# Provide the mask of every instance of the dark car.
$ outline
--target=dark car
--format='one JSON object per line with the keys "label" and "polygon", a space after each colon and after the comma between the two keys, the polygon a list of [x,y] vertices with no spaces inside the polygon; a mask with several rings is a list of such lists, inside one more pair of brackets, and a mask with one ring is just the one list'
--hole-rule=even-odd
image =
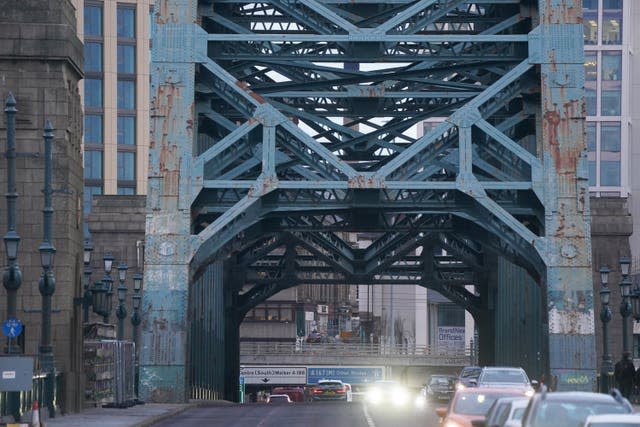
{"label": "dark car", "polygon": [[319,381],[313,389],[312,393],[312,397],[314,401],[327,400],[347,400],[347,388],[341,380],[324,379]]}
{"label": "dark car", "polygon": [[307,343],[320,343],[322,340],[322,336],[319,332],[315,331],[311,331],[313,332],[310,332],[306,339]]}
{"label": "dark car", "polygon": [[589,392],[547,392],[543,385],[541,392],[534,395],[531,399],[524,413],[522,420],[522,427],[581,427],[588,416],[602,414],[614,414],[633,413],[633,408],[627,399],[622,396],[619,391],[615,389],[609,394]]}
{"label": "dark car", "polygon": [[456,384],[456,389],[460,390],[469,387],[473,387],[477,386],[477,380],[480,375],[482,371],[482,367],[478,366],[467,366],[463,367],[458,376]]}
{"label": "dark car", "polygon": [[431,375],[425,387],[425,396],[429,401],[445,400],[449,400],[453,395],[455,391],[455,387],[456,377],[449,375]]}

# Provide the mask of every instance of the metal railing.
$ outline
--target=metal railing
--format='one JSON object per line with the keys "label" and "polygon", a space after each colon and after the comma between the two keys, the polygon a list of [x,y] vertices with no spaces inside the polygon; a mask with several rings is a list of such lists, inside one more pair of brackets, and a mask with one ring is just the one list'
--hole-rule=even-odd
{"label": "metal railing", "polygon": [[391,357],[396,358],[428,358],[439,364],[446,365],[460,365],[473,364],[475,351],[471,348],[454,351],[437,351],[428,346],[391,345],[379,343],[311,343],[302,342],[294,343],[270,342],[241,342],[240,347],[240,356],[254,356],[258,355],[267,356],[318,356],[376,358],[382,359]]}
{"label": "metal railing", "polygon": [[[33,377],[33,385],[31,390],[16,392],[8,392],[6,391],[0,392],[0,416],[5,417],[19,415],[20,417],[24,414],[32,410],[32,406],[35,401],[39,402],[40,408],[44,410],[44,402],[52,402],[54,408],[58,409],[64,412],[65,405],[64,398],[64,377],[62,372],[56,371],[52,397],[46,396],[46,373],[35,373]],[[18,414],[12,414],[9,405],[9,401],[8,397],[9,393],[19,393],[19,397]]]}

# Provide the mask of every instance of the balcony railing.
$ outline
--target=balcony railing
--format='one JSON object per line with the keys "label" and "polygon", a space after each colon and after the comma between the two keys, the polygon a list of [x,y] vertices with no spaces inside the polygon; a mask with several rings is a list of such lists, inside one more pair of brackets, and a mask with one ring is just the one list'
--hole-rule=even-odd
{"label": "balcony railing", "polygon": [[472,364],[475,359],[473,348],[454,350],[439,351],[427,346],[392,345],[377,343],[309,343],[303,342],[293,343],[271,342],[241,342],[240,347],[240,356],[302,356],[319,357],[323,356],[361,358],[380,358],[382,363],[383,358],[402,358],[413,359],[420,358],[429,359],[432,363],[446,365],[465,365]]}

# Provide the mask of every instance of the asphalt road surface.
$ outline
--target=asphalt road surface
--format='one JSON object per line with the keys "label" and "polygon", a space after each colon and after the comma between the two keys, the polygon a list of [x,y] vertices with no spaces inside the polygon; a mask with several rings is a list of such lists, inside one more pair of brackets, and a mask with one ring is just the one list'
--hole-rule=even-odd
{"label": "asphalt road surface", "polygon": [[359,402],[314,402],[312,403],[298,403],[273,405],[264,403],[251,403],[226,406],[209,406],[199,407],[182,413],[175,417],[153,425],[153,427],[192,427],[213,426],[236,427],[419,427],[437,427],[437,417],[434,411],[435,405],[431,404],[421,410],[412,407],[406,408],[396,408],[388,406],[373,406],[367,403]]}

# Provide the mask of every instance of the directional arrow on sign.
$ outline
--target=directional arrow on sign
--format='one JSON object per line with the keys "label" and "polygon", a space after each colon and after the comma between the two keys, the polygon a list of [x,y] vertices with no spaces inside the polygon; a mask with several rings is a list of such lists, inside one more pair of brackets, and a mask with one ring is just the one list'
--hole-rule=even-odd
{"label": "directional arrow on sign", "polygon": [[267,383],[271,380],[270,379],[265,377],[265,379],[264,377],[261,381],[266,384]]}

